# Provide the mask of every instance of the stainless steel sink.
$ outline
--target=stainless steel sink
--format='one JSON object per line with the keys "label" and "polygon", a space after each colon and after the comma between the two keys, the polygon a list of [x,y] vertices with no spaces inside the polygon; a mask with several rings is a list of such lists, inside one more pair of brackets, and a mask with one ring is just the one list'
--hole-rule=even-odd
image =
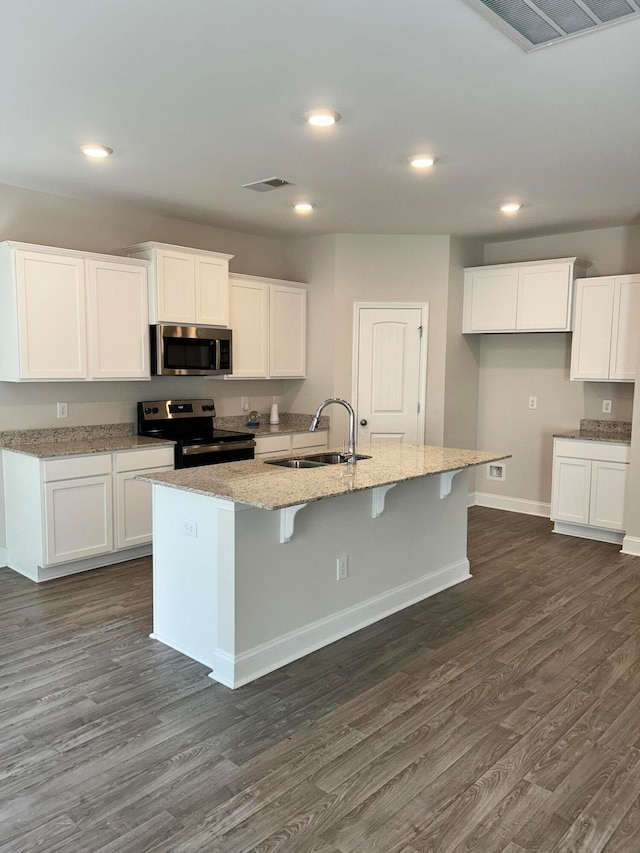
{"label": "stainless steel sink", "polygon": [[[331,452],[322,452],[324,453],[313,454],[305,458],[329,465],[348,463],[349,453]],[[356,454],[356,460],[368,459],[372,457],[366,455]]]}
{"label": "stainless steel sink", "polygon": [[325,463],[318,462],[303,458],[295,459],[267,460],[266,464],[290,468],[312,468],[325,467]]}
{"label": "stainless steel sink", "polygon": [[[266,464],[276,465],[276,466],[292,468],[311,468],[324,467],[328,465],[346,464],[350,455],[341,453],[332,453],[326,452],[311,455],[306,457],[275,460],[267,460]],[[357,454],[355,459],[359,460],[372,458],[371,457]]]}

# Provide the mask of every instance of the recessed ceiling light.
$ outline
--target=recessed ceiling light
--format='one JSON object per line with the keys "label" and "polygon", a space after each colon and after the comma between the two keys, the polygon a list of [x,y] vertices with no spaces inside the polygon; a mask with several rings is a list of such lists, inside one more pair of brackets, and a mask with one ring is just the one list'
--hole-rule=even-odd
{"label": "recessed ceiling light", "polygon": [[313,211],[315,205],[311,203],[306,202],[295,203],[294,208],[295,212],[302,214],[307,214]]}
{"label": "recessed ceiling light", "polygon": [[85,156],[96,159],[105,158],[113,154],[113,150],[106,146],[94,143],[80,145],[80,148],[85,155]]}
{"label": "recessed ceiling light", "polygon": [[410,165],[415,168],[418,169],[428,168],[433,166],[435,162],[435,158],[429,155],[423,154],[411,157],[409,160]]}
{"label": "recessed ceiling light", "polygon": [[513,203],[506,203],[501,205],[500,209],[503,213],[508,214],[515,214],[521,209],[522,205],[519,203],[511,202]]}
{"label": "recessed ceiling light", "polygon": [[341,115],[336,111],[325,109],[317,109],[306,113],[304,117],[307,123],[315,127],[328,127],[334,125],[341,119]]}

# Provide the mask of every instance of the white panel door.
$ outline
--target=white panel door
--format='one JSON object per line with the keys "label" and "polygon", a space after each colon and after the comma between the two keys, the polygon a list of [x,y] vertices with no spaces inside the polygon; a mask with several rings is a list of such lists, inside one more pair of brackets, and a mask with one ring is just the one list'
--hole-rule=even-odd
{"label": "white panel door", "polygon": [[615,278],[611,352],[610,361],[610,378],[615,380],[630,381],[635,381],[636,363],[640,334],[640,276],[625,276]]}
{"label": "white panel door", "polygon": [[306,374],[306,289],[270,284],[269,318],[269,338],[270,344],[269,375],[273,377],[284,377],[303,378]]}
{"label": "white panel door", "polygon": [[195,261],[193,255],[165,250],[157,250],[158,323],[194,324],[196,320],[195,280]]}
{"label": "white panel door", "polygon": [[552,498],[551,519],[557,521],[563,521],[578,524],[589,524],[590,491],[591,481],[591,461],[582,459],[562,457],[555,457],[554,462],[552,484]]}
{"label": "white panel door", "polygon": [[152,485],[134,478],[140,475],[173,470],[172,465],[150,469],[125,472],[117,474],[116,489],[116,512],[117,522],[116,549],[123,549],[146,544],[152,541]]}
{"label": "white panel door", "polygon": [[505,270],[476,271],[471,274],[470,288],[471,292],[470,327],[468,331],[488,331],[515,330],[517,318],[518,269],[509,269]]}
{"label": "white panel door", "polygon": [[603,278],[591,279],[581,279],[576,282],[576,296],[575,323],[572,341],[571,364],[570,373],[571,379],[600,380],[609,378],[614,288],[613,278]]}
{"label": "white panel door", "polygon": [[624,530],[624,506],[626,475],[629,466],[625,463],[598,461],[593,461],[591,475],[591,497],[589,523],[593,526],[617,530]]}
{"label": "white panel door", "polygon": [[519,273],[517,315],[517,330],[569,330],[571,321],[570,312],[570,279],[571,269],[568,263],[541,267],[521,267]]}
{"label": "white panel door", "polygon": [[86,317],[85,294],[85,263],[83,258],[16,250],[15,255],[19,329],[20,375],[21,379],[85,379],[87,374]]}
{"label": "white panel door", "polygon": [[45,483],[46,564],[51,565],[109,552],[113,550],[112,475],[99,476]]}
{"label": "white panel door", "polygon": [[195,264],[196,320],[198,324],[228,327],[229,323],[229,287],[228,260],[195,255]]}
{"label": "white panel door", "polygon": [[384,441],[420,444],[424,442],[423,418],[419,410],[424,395],[423,346],[426,353],[427,339],[421,333],[426,326],[426,310],[418,307],[359,307],[357,323],[356,401],[358,424],[358,442],[365,445],[375,441]]}
{"label": "white panel door", "polygon": [[231,378],[264,378],[268,376],[269,347],[268,334],[269,312],[269,290],[267,282],[238,280],[230,279],[230,326],[233,335],[232,346],[233,372]]}
{"label": "white panel door", "polygon": [[150,377],[147,289],[147,268],[106,261],[88,260],[87,273],[89,368],[90,377],[96,379],[129,379]]}

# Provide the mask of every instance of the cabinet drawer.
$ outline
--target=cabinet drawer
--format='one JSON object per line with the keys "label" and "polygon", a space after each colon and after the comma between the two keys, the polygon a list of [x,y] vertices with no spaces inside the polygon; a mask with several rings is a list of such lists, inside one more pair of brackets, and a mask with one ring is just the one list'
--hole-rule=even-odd
{"label": "cabinet drawer", "polygon": [[295,434],[292,435],[292,445],[293,449],[319,447],[327,447],[327,432],[323,431],[324,432],[311,432]]}
{"label": "cabinet drawer", "polygon": [[142,450],[118,452],[115,457],[115,472],[133,471],[168,466],[173,467],[174,461],[174,447],[158,447]]}
{"label": "cabinet drawer", "polygon": [[291,448],[291,437],[288,433],[284,435],[256,437],[256,441],[255,454],[258,455],[264,453],[287,453]]}
{"label": "cabinet drawer", "polygon": [[42,468],[44,481],[62,480],[110,474],[112,469],[111,454],[96,454],[79,457],[67,457],[59,459],[43,461]]}
{"label": "cabinet drawer", "polygon": [[628,463],[630,446],[596,441],[585,441],[566,439],[556,439],[554,445],[554,455],[563,457]]}

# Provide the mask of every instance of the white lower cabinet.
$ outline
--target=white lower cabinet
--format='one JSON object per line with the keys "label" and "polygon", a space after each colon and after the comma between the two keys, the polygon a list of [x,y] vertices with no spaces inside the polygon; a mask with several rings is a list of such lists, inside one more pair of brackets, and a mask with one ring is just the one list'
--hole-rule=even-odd
{"label": "white lower cabinet", "polygon": [[554,444],[551,517],[554,522],[554,532],[611,542],[622,542],[624,531],[624,502],[629,450],[628,446],[603,442],[555,439]]}
{"label": "white lower cabinet", "polygon": [[255,459],[260,459],[281,457],[295,451],[302,455],[311,453],[315,450],[320,452],[327,447],[328,439],[328,431],[322,431],[310,432],[306,431],[298,433],[269,435],[256,437]]}
{"label": "white lower cabinet", "polygon": [[148,449],[41,460],[35,457],[3,450],[7,537],[7,565],[35,581],[47,580],[147,554],[151,540],[151,486],[134,478],[141,474],[173,469],[173,447],[153,447]]}

